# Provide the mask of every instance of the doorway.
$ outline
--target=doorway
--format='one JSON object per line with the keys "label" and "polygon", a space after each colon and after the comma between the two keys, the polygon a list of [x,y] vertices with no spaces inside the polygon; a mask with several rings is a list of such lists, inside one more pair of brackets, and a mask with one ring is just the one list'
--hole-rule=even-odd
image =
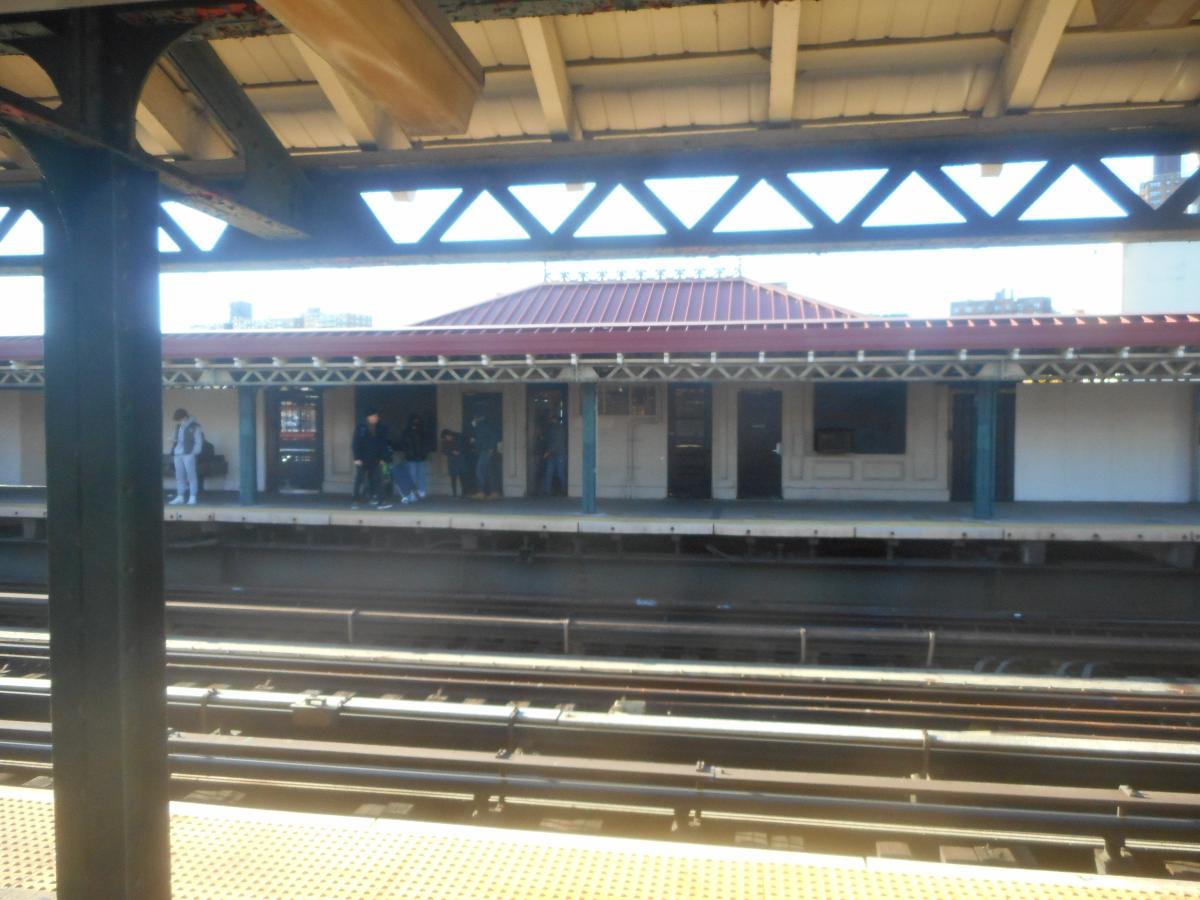
{"label": "doorway", "polygon": [[498,436],[500,445],[492,460],[491,479],[495,492],[499,494],[503,494],[503,455],[504,449],[503,397],[500,392],[472,392],[463,394],[462,419],[463,424],[462,431],[468,442],[467,465],[468,469],[466,494],[475,494],[479,489],[475,479],[477,455],[469,442],[473,432],[471,422],[478,415],[491,425]]}
{"label": "doorway", "polygon": [[393,385],[358,386],[355,390],[355,423],[363,421],[368,410],[373,409],[379,413],[381,422],[386,425],[393,440],[398,440],[407,425],[410,416],[417,415],[421,417],[427,434],[436,443],[437,425],[437,387],[432,385]]}
{"label": "doorway", "polygon": [[[974,500],[974,475],[976,440],[976,415],[973,392],[968,390],[954,390],[952,396],[950,499],[957,502],[968,502]],[[997,414],[996,425],[995,500],[1010,503],[1014,498],[1015,464],[1015,389],[999,390],[996,397]]]}
{"label": "doorway", "polygon": [[265,397],[267,429],[267,490],[283,493],[320,492],[324,474],[323,449],[322,395],[318,391],[302,388],[276,388],[267,391]]}
{"label": "doorway", "polygon": [[711,386],[707,384],[671,384],[668,395],[668,496],[693,499],[710,499],[712,495],[711,483],[712,465],[711,415],[712,407]]}
{"label": "doorway", "polygon": [[737,464],[738,468],[737,493],[739,499],[777,499],[782,497],[782,397],[780,390],[743,390],[738,392]]}
{"label": "doorway", "polygon": [[562,480],[554,476],[548,491],[544,489],[545,472],[548,465],[547,454],[553,449],[557,450],[564,460],[569,459],[567,428],[567,387],[561,384],[529,385],[527,392],[526,426],[527,430],[527,496],[567,496],[566,467],[564,463]]}

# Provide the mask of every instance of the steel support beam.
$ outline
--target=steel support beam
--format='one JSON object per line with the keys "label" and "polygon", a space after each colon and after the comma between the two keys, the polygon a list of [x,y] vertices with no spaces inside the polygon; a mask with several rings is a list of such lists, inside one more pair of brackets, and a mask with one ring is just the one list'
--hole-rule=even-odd
{"label": "steel support beam", "polygon": [[257,399],[259,392],[257,386],[238,386],[239,416],[239,504],[244,505],[254,505],[257,501]]}
{"label": "steel support beam", "polygon": [[996,453],[996,424],[998,384],[993,381],[977,385],[974,397],[976,418],[973,514],[976,518],[990,518],[994,517]]}
{"label": "steel support beam", "polygon": [[582,452],[581,494],[583,515],[591,515],[597,512],[597,452],[598,430],[597,424],[598,404],[598,389],[595,381],[581,383],[580,389],[583,443]]}
{"label": "steel support beam", "polygon": [[263,210],[283,222],[306,222],[309,209],[308,184],[286,149],[208,42],[178,42],[170,51],[171,60],[196,94],[239,147],[246,159],[247,175],[239,195],[250,207]]}
{"label": "steel support beam", "polygon": [[150,900],[170,897],[165,743],[161,453],[161,357],[157,257],[158,185],[156,176],[103,150],[61,146],[28,138],[52,192],[60,220],[46,222],[45,340],[51,644],[58,893],[60,900],[102,897]]}
{"label": "steel support beam", "polygon": [[[762,252],[804,252],[1095,241],[1191,240],[1200,237],[1200,217],[1186,211],[1200,195],[1200,174],[1193,174],[1156,210],[1102,162],[1109,157],[1192,153],[1197,147],[1194,109],[1136,113],[1022,117],[1021,133],[1006,132],[1007,120],[979,119],[955,125],[936,121],[897,129],[877,124],[869,134],[855,128],[783,129],[722,137],[720,145],[689,146],[676,140],[578,141],[399,154],[377,153],[295,160],[310,182],[318,215],[308,239],[280,241],[230,229],[211,253],[189,245],[162,258],[163,269],[186,270],[330,265],[571,259]],[[461,192],[423,236],[393,240],[359,195],[363,192],[390,193],[452,188]],[[1042,169],[1000,210],[990,216],[945,174],[944,166],[1043,160]],[[1032,206],[1074,164],[1126,214],[1092,218],[1039,219],[1025,216]],[[835,222],[788,175],[860,168],[885,169],[887,173],[847,216]],[[873,214],[914,171],[965,220],[942,224],[868,225]],[[730,232],[717,230],[725,216],[763,178],[812,225],[785,230]],[[686,228],[645,186],[648,179],[733,175],[736,181],[691,228]],[[577,237],[576,232],[619,185],[630,192],[662,226],[663,234]],[[522,223],[528,238],[446,242],[443,235],[485,189]],[[554,232],[541,226],[508,188],[551,183],[595,185]],[[22,208],[38,203],[38,191],[26,185],[5,186],[0,177],[0,205]],[[0,257],[0,273],[20,274],[38,271],[38,257]],[[212,161],[219,170],[228,194],[235,191],[240,162]],[[928,139],[912,136],[930,130]]]}
{"label": "steel support beam", "polygon": [[83,142],[47,132],[40,122],[15,121],[7,126],[34,156],[46,180],[45,337],[48,541],[58,899],[158,900],[170,896],[166,747],[161,458],[161,340],[159,314],[157,232],[160,212],[158,175],[131,158],[137,97],[151,65],[177,32],[137,33],[108,10],[67,13],[52,44],[39,45],[37,54],[63,98],[63,118],[93,139]]}

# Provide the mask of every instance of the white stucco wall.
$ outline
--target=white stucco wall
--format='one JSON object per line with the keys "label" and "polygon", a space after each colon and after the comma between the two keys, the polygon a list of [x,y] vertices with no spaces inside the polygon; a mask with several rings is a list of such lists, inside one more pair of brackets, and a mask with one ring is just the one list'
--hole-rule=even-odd
{"label": "white stucco wall", "polygon": [[1123,251],[1124,265],[1122,311],[1145,313],[1191,312],[1200,311],[1200,293],[1197,288],[1200,283],[1200,242],[1127,243]]}
{"label": "white stucco wall", "polygon": [[[224,476],[204,478],[205,490],[237,490],[239,485],[240,446],[237,391],[233,389],[192,389],[170,388],[163,391],[163,452],[170,450],[175,424],[171,419],[176,408],[185,408],[199,423],[203,429],[206,439],[214,445],[215,453],[224,456],[228,464],[228,473]],[[164,486],[174,489],[174,476],[164,478]]]}
{"label": "white stucco wall", "polygon": [[325,389],[322,393],[322,418],[324,447],[323,452],[324,474],[322,490],[329,493],[351,493],[353,489],[354,471],[352,451],[352,439],[355,426],[355,396],[353,387]]}
{"label": "white stucco wall", "polygon": [[15,485],[45,485],[45,437],[44,394],[39,390],[0,390],[0,484]]}
{"label": "white stucco wall", "polygon": [[1196,432],[1194,386],[1185,384],[1022,384],[1017,386],[1015,500],[1186,502],[1193,499]]}
{"label": "white stucco wall", "polygon": [[16,391],[0,391],[0,484],[21,484],[22,454],[22,436],[23,432],[20,399],[20,394]]}
{"label": "white stucco wall", "polygon": [[45,404],[44,392],[40,391],[18,391],[21,414],[21,483],[31,485],[44,485],[46,481]]}

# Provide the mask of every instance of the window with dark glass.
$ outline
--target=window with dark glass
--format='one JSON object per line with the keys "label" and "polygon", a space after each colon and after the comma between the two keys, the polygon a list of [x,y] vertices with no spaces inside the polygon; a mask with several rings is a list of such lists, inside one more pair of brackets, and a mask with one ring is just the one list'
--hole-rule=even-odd
{"label": "window with dark glass", "polygon": [[855,382],[851,383],[817,383],[814,387],[814,450],[818,453],[894,454],[904,454],[906,445],[907,383],[883,383]]}

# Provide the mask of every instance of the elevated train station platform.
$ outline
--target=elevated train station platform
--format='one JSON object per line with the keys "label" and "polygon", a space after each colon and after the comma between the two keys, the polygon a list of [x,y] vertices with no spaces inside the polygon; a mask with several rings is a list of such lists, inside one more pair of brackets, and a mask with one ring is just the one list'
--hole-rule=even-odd
{"label": "elevated train station platform", "polygon": [[[581,515],[578,500],[570,498],[507,498],[491,501],[473,501],[434,496],[411,506],[397,504],[390,509],[350,508],[349,497],[325,494],[285,494],[264,496],[256,506],[240,506],[234,492],[207,493],[197,506],[166,506],[166,522],[239,524],[532,533],[892,540],[980,541],[1069,541],[1131,543],[1200,543],[1200,504],[1022,502],[997,504],[993,520],[973,519],[969,503],[674,500],[600,500],[597,515]],[[45,519],[47,510],[44,491],[32,488],[0,489],[0,519]]]}
{"label": "elevated train station platform", "polygon": [[[247,900],[321,897],[330,900],[365,898],[555,898],[623,900],[732,897],[891,898],[1091,898],[1109,900],[1200,897],[1200,884],[1151,879],[963,866],[673,842],[613,838],[396,820],[292,813],[176,802],[171,804],[173,895],[179,900]],[[3,786],[0,790],[0,898],[51,898],[55,887],[53,809],[51,791]]]}

